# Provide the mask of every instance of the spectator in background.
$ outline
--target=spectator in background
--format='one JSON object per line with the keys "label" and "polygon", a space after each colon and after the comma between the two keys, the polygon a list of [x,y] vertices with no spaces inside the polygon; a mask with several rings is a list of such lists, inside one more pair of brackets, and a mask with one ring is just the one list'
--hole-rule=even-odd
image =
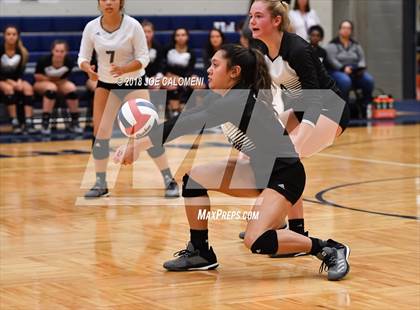
{"label": "spectator in background", "polygon": [[371,101],[374,87],[374,81],[372,76],[366,72],[366,65],[364,52],[360,44],[353,39],[352,35],[354,27],[352,22],[348,20],[345,20],[340,23],[338,37],[334,38],[326,47],[328,60],[328,65],[331,66],[330,74],[336,82],[342,93],[344,99],[348,102],[349,93],[352,88],[362,89],[363,94],[364,105]]}
{"label": "spectator in background", "polygon": [[191,87],[177,86],[177,82],[180,77],[191,77],[193,74],[194,66],[196,61],[194,53],[188,46],[189,36],[188,30],[184,28],[177,28],[174,32],[172,38],[172,44],[167,50],[164,57],[165,65],[164,69],[166,77],[170,78],[175,84],[173,85],[161,85],[168,90],[167,94],[168,102],[168,118],[178,116],[192,91]]}
{"label": "spectator in background", "polygon": [[327,51],[318,44],[323,40],[324,36],[324,31],[322,27],[318,25],[316,25],[309,28],[308,33],[309,37],[309,41],[313,48],[314,48],[315,54],[326,67],[327,57]]}
{"label": "spectator in background", "polygon": [[316,11],[310,8],[310,0],[296,0],[293,9],[289,13],[289,17],[291,25],[291,31],[295,33],[307,41],[308,41],[308,32],[309,28],[315,25],[319,25],[320,21]]}
{"label": "spectator in background", "polygon": [[4,41],[0,47],[0,55],[1,59],[0,64],[0,90],[3,94],[5,98],[5,102],[7,106],[14,133],[21,133],[22,130],[17,117],[17,105],[20,100],[23,101],[25,116],[26,117],[24,129],[29,133],[35,132],[32,119],[33,113],[32,105],[33,93],[33,87],[26,81],[22,79],[29,56],[27,49],[23,45],[20,36],[19,30],[14,26],[7,26],[3,31]]}
{"label": "spectator in background", "polygon": [[203,51],[203,55],[204,69],[206,70],[210,67],[211,61],[211,59],[215,53],[215,52],[219,50],[224,43],[225,45],[225,37],[222,31],[218,29],[214,28],[212,29],[211,29],[209,33],[207,45]]}
{"label": "spectator in background", "polygon": [[[149,52],[150,61],[148,65],[145,70],[146,72],[146,77],[149,78],[155,77],[157,79],[161,79],[163,76],[163,68],[164,50],[162,46],[154,39],[154,25],[149,21],[145,20],[141,23],[145,34]],[[149,88],[158,88],[161,86],[157,83],[152,84],[154,85],[149,85]]]}
{"label": "spectator in background", "polygon": [[69,129],[75,133],[83,133],[79,125],[79,102],[75,84],[68,79],[69,76],[74,66],[74,63],[67,54],[68,52],[68,45],[66,41],[60,40],[56,40],[52,43],[51,54],[39,59],[36,65],[34,91],[43,96],[42,133],[48,135],[51,133],[50,126],[50,119],[56,100],[58,94],[63,95],[69,108],[71,116],[71,123]]}

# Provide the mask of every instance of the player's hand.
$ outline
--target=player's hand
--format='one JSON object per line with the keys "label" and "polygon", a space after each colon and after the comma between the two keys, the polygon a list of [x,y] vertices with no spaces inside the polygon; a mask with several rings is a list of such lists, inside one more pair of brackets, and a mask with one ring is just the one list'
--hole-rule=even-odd
{"label": "player's hand", "polygon": [[89,79],[93,81],[97,81],[99,77],[97,73],[96,71],[95,73],[95,65],[93,65],[89,67],[87,73],[89,77]]}
{"label": "player's hand", "polygon": [[344,72],[349,75],[351,75],[353,71],[351,66],[347,66],[344,68]]}
{"label": "player's hand", "polygon": [[111,68],[110,72],[113,77],[118,77],[124,74],[125,72],[123,68],[124,67],[117,66],[113,64],[111,64]]}
{"label": "player's hand", "polygon": [[113,157],[113,161],[117,164],[130,165],[135,161],[138,159],[140,151],[136,150],[136,149],[133,143],[128,143],[130,144],[120,146],[116,151]]}

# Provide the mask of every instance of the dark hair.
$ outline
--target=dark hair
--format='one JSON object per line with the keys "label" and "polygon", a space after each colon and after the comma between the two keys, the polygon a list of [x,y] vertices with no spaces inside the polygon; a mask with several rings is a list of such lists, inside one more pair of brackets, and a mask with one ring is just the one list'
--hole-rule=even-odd
{"label": "dark hair", "polygon": [[[172,35],[172,41],[171,39],[173,47],[175,47],[176,43],[175,39],[177,31],[180,30],[185,30],[187,34],[188,38],[191,36],[190,35],[188,29],[187,29],[183,27],[180,27],[175,29]],[[187,44],[188,46],[189,39],[188,40],[187,39]]]}
{"label": "dark hair", "polygon": [[153,23],[148,20],[143,20],[141,23],[141,24],[143,28],[147,26],[151,27],[153,32],[155,30],[154,27]]}
{"label": "dark hair", "polygon": [[[305,8],[305,12],[310,12],[310,5],[309,1],[311,0],[307,0],[307,3]],[[299,10],[299,8],[298,4],[299,0],[295,0],[295,1],[294,5],[293,10]]]}
{"label": "dark hair", "polygon": [[54,40],[51,45],[51,50],[53,50],[54,49],[56,45],[60,44],[64,44],[65,48],[68,53],[69,49],[69,45],[68,44],[65,40],[59,39],[55,40]]}
{"label": "dark hair", "polygon": [[319,25],[313,25],[315,26],[311,26],[308,30],[308,35],[309,35],[314,31],[318,31],[320,34],[322,40],[324,37],[324,32],[323,28]]}
{"label": "dark hair", "polygon": [[350,20],[344,19],[346,20],[342,20],[339,25],[339,29],[341,29],[342,25],[347,22],[348,23],[351,25],[351,30],[353,33],[354,27],[354,23]]}
{"label": "dark hair", "polygon": [[6,31],[10,28],[12,28],[16,30],[18,36],[17,37],[16,47],[19,48],[20,51],[22,55],[22,64],[26,64],[29,58],[29,53],[25,46],[24,46],[22,41],[21,39],[21,35],[20,31],[18,27],[14,25],[8,25],[4,28],[3,33],[3,41],[4,39],[3,45],[7,44],[6,43],[5,38]]}
{"label": "dark hair", "polygon": [[246,48],[236,44],[224,44],[220,50],[224,52],[223,56],[227,61],[227,68],[230,69],[235,66],[239,66],[241,69],[240,81],[245,87],[253,90],[254,92],[259,93],[258,98],[262,100],[268,106],[272,107],[272,99],[271,86],[272,82],[270,74],[263,55],[258,50]]}
{"label": "dark hair", "polygon": [[216,51],[212,45],[211,42],[210,37],[211,39],[211,33],[214,31],[218,32],[220,35],[222,40],[222,44],[220,45],[224,45],[225,43],[225,37],[224,33],[220,30],[216,28],[212,28],[214,29],[211,29],[208,36],[208,40],[206,48],[207,54],[210,59],[214,54]]}

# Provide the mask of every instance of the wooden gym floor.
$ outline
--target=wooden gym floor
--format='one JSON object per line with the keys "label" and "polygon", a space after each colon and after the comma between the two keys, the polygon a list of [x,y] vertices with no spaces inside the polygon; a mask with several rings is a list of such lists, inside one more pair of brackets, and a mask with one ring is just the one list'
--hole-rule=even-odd
{"label": "wooden gym floor", "polygon": [[[311,235],[343,241],[351,247],[351,272],[342,282],[328,282],[324,274],[318,274],[319,261],[311,257],[274,259],[251,254],[236,236],[245,226],[244,220],[210,221],[210,242],[215,249],[220,265],[216,271],[179,273],[166,272],[161,264],[183,247],[188,238],[188,228],[181,199],[167,200],[162,198],[161,181],[160,174],[146,155],[133,168],[122,167],[110,198],[94,202],[84,202],[82,187],[89,186],[89,141],[54,142],[0,145],[0,199],[0,309],[190,309],[198,306],[204,309],[309,309],[316,308],[339,309],[418,309],[420,305],[419,209],[420,201],[420,125],[350,128],[332,147],[304,161],[308,179],[305,194],[305,221]],[[221,134],[205,135],[197,162],[207,162],[225,158],[229,151]],[[246,211],[254,201],[212,194],[216,209]],[[192,138],[186,137],[175,141],[167,150],[173,169],[179,166],[186,151],[182,146]],[[186,168],[182,165],[177,173],[178,182]],[[115,177],[119,169],[111,164]]]}

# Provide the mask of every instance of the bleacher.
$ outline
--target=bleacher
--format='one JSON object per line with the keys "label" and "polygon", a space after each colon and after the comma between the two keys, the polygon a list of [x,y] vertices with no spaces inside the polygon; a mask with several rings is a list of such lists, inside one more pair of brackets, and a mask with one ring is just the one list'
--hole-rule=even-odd
{"label": "bleacher", "polygon": [[[8,25],[15,25],[20,29],[22,41],[30,53],[29,62],[26,69],[24,79],[32,83],[36,62],[38,58],[50,53],[51,43],[57,39],[62,39],[67,41],[70,49],[69,55],[76,61],[81,39],[83,29],[88,22],[96,17],[94,16],[63,16],[41,17],[28,17],[2,17],[0,20],[0,27],[2,30]],[[236,24],[245,18],[241,15],[234,15],[232,16],[133,16],[140,21],[146,19],[152,22],[155,27],[155,39],[165,46],[170,43],[173,30],[179,27],[186,27],[190,32],[190,46],[193,50],[197,60],[195,68],[195,73],[202,77],[205,73],[202,58],[202,50],[206,44],[209,30],[213,27],[215,22],[224,22],[229,25],[233,22]],[[70,78],[78,87],[81,93],[83,91],[87,76],[77,68],[74,68],[73,72]],[[239,42],[239,35],[234,32],[225,33],[228,42]],[[35,103],[35,108],[40,108],[41,104],[38,99]],[[83,94],[82,94],[81,107],[86,105]]]}

